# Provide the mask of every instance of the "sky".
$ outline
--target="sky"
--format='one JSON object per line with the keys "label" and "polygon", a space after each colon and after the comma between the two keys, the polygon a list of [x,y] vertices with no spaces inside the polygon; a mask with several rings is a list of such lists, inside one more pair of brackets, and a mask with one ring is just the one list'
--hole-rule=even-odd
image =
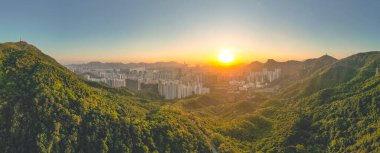
{"label": "sky", "polygon": [[0,42],[6,42],[24,40],[36,46],[62,64],[81,63],[92,61],[113,62],[140,62],[173,61],[191,63],[207,63],[216,58],[219,51],[224,49],[230,49],[239,61],[247,63],[257,60],[264,61],[269,58],[281,61],[293,59],[298,60],[317,57],[328,54],[337,58],[343,58],[358,52],[380,50],[380,1],[376,0],[251,0],[107,0],[0,0]]}

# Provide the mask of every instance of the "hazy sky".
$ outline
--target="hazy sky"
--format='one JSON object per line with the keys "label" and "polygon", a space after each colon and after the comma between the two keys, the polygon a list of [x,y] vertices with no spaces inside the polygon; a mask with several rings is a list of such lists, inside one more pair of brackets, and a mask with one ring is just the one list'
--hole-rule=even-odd
{"label": "hazy sky", "polygon": [[188,0],[74,0],[0,0],[0,42],[17,41],[21,38],[35,45],[63,64],[93,61],[112,61],[129,62],[144,61],[148,62],[173,60],[181,62],[186,61],[190,63],[205,63],[213,59],[219,50],[226,48],[232,49],[240,60],[246,62],[271,58],[279,60],[294,59],[302,59],[321,56],[326,53],[339,58],[347,56],[353,53],[374,50],[380,50],[380,1],[350,0]]}

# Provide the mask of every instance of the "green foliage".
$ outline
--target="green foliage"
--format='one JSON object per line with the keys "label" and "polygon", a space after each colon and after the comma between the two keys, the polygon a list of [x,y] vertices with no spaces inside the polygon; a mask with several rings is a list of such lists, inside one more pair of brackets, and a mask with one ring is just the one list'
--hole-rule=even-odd
{"label": "green foliage", "polygon": [[34,47],[24,42],[0,44],[0,122],[0,147],[3,152],[166,152],[210,152],[210,148],[203,133],[186,118],[181,119],[175,116],[181,116],[169,109],[159,109],[161,103],[133,96],[133,93],[126,90],[115,90],[104,85],[83,80]]}
{"label": "green foliage", "polygon": [[[154,86],[142,92],[136,92],[125,89],[113,89],[104,84],[84,80],[68,70],[33,46],[24,42],[0,44],[0,152],[182,152],[211,152],[215,150],[224,153],[257,152],[380,152],[380,77],[375,75],[375,68],[380,66],[380,52],[361,53],[338,61],[328,56],[302,62],[287,62],[297,68],[290,73],[297,76],[293,79],[289,76],[280,81],[280,85],[288,85],[278,94],[256,94],[254,98],[230,101],[226,100],[229,95],[218,95],[196,96],[170,102],[161,100],[159,96],[153,94]],[[274,61],[268,63],[274,67],[282,64]]]}

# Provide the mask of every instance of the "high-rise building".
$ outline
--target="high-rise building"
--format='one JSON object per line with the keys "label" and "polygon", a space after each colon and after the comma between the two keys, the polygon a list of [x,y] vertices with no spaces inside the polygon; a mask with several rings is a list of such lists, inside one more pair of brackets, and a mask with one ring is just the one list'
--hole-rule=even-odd
{"label": "high-rise building", "polygon": [[129,89],[136,90],[141,90],[141,82],[137,79],[125,79],[126,83],[126,87]]}
{"label": "high-rise building", "polygon": [[263,71],[261,72],[250,72],[247,77],[247,81],[250,82],[251,82],[261,86],[263,84],[269,83],[274,81],[275,80],[279,79],[281,75],[281,69],[275,69],[272,71],[268,71],[267,69],[263,69]]}
{"label": "high-rise building", "polygon": [[172,99],[183,98],[191,96],[196,94],[198,95],[205,94],[209,93],[209,89],[207,88],[202,87],[202,84],[198,82],[191,82],[183,83],[179,80],[163,80],[159,82],[158,87],[158,93],[166,99]]}
{"label": "high-rise building", "polygon": [[106,83],[112,87],[117,88],[123,87],[127,86],[125,84],[125,80],[123,79],[106,79]]}
{"label": "high-rise building", "polygon": [[88,80],[90,80],[90,75],[86,74],[87,75],[83,75],[84,78]]}

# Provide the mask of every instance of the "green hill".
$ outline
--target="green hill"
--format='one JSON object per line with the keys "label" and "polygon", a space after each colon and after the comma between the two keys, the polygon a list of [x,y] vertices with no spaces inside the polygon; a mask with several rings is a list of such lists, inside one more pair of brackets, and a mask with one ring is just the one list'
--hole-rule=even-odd
{"label": "green hill", "polygon": [[[149,94],[136,94],[131,91],[111,89],[106,85],[88,81],[82,79],[33,46],[23,42],[0,44],[0,152],[179,152],[230,152],[379,152],[380,144],[380,76],[375,76],[375,69],[380,66],[380,52],[370,52],[357,54],[340,60],[327,56],[301,62],[291,61],[284,63],[271,60],[267,62],[268,69],[288,65],[288,69],[292,69],[291,73],[280,82],[285,88],[278,93],[260,93],[253,97],[229,101],[216,95],[196,96],[164,103],[153,98],[149,98]],[[252,65],[266,66],[258,63]]]}
{"label": "green hill", "polygon": [[349,84],[353,85],[361,82],[375,75],[376,67],[380,66],[380,62],[379,60],[380,56],[380,52],[368,52],[354,55],[338,61],[330,65],[326,65],[320,69],[316,69],[313,74],[300,81],[296,84],[287,88],[285,94],[292,96],[297,95],[302,96],[306,96],[321,90],[331,87],[338,86],[342,84]]}
{"label": "green hill", "polygon": [[211,152],[207,139],[196,124],[176,110],[160,107],[161,103],[123,94],[103,88],[95,83],[83,81],[83,80],[48,56],[44,54],[35,47],[24,42],[0,44],[0,145],[2,152],[186,152],[190,151],[201,152]]}
{"label": "green hill", "polygon": [[[274,134],[271,139],[267,139],[259,149],[264,151],[307,152],[379,152],[380,141],[379,124],[380,105],[378,104],[380,92],[380,77],[375,75],[376,67],[380,67],[380,52],[368,52],[354,55],[338,61],[332,64],[322,68],[312,75],[301,82],[285,90],[286,95],[285,99],[281,100],[284,104],[282,116],[288,116],[287,119],[279,118],[279,126],[286,127],[290,127],[286,132]],[[273,136],[278,138],[273,140]]]}
{"label": "green hill", "polygon": [[202,101],[202,107],[192,107],[199,104],[202,100],[189,99],[176,104],[184,110],[190,110],[210,125],[210,129],[214,132],[214,140],[220,150],[228,152],[243,152],[237,148],[250,152],[353,152],[379,152],[380,140],[379,124],[380,106],[378,102],[380,98],[380,76],[375,76],[375,70],[380,64],[380,52],[368,52],[354,55],[338,61],[328,56],[323,56],[319,58],[305,61],[306,70],[314,70],[305,73],[304,78],[277,94],[258,95],[253,99],[216,104]]}

